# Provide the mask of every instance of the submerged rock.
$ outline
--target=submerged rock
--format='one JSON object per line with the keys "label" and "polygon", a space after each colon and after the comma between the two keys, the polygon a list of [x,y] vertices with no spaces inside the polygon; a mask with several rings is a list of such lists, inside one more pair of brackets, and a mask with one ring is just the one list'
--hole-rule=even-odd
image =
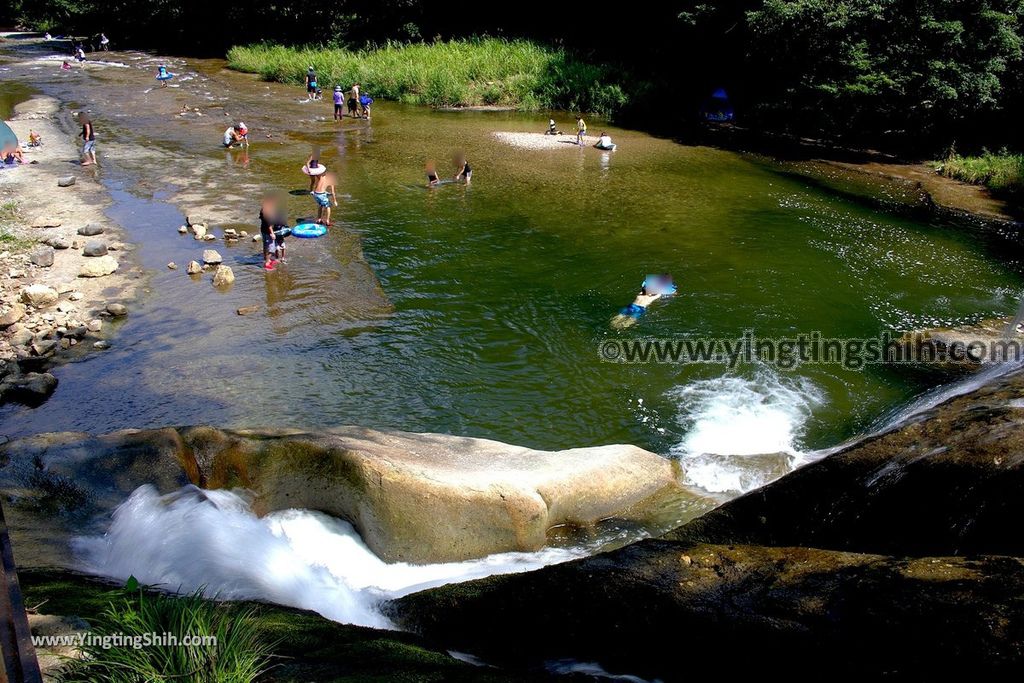
{"label": "submerged rock", "polygon": [[231,268],[224,265],[219,265],[216,269],[212,281],[214,286],[221,287],[230,285],[234,282],[235,277]]}
{"label": "submerged rock", "polygon": [[8,376],[0,386],[0,402],[11,401],[23,403],[30,405],[38,405],[45,401],[53,392],[56,388],[58,383],[56,377],[49,373],[32,373],[22,375]]}
{"label": "submerged rock", "polygon": [[186,271],[189,275],[199,274],[203,272],[203,268],[201,264],[197,261],[194,260],[189,262],[187,266]]}
{"label": "submerged rock", "polygon": [[217,265],[222,263],[222,256],[216,250],[208,249],[203,252],[202,258],[205,265]]}
{"label": "submerged rock", "polygon": [[[0,446],[0,461],[19,465],[0,469],[3,490],[27,486],[18,473],[22,464],[39,462],[48,471],[74,480],[82,486],[95,487],[92,496],[121,501],[140,484],[154,483],[165,493],[189,482],[208,488],[246,487],[255,493],[254,508],[260,514],[291,507],[318,510],[352,522],[372,550],[387,561],[449,562],[514,550],[537,550],[546,544],[548,530],[558,525],[588,526],[606,518],[645,519],[645,503],[653,506],[679,491],[672,462],[632,446],[619,445],[550,452],[533,450],[487,440],[432,434],[418,434],[345,427],[310,434],[292,431],[222,431],[209,428],[189,428],[117,433],[101,437],[65,434],[41,435]],[[118,472],[111,487],[110,472]]]}

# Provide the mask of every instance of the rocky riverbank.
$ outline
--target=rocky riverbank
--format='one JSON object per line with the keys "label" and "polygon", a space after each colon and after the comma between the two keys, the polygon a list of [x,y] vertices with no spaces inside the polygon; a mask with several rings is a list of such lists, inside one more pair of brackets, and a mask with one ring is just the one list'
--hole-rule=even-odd
{"label": "rocky riverbank", "polygon": [[617,551],[513,577],[495,577],[414,594],[392,604],[395,619],[433,640],[513,667],[541,667],[546,659],[596,660],[612,670],[677,681],[726,667],[733,673],[819,674],[823,667],[853,675],[909,678],[1018,671],[1024,662],[1024,618],[1019,601],[1024,581],[1024,548],[1014,527],[1024,509],[1018,492],[1024,483],[1024,371],[1016,371],[925,411],[897,429],[853,445],[721,507],[656,540],[644,541]]}
{"label": "rocky riverbank", "polygon": [[127,303],[133,300],[142,271],[132,262],[130,245],[125,243],[120,228],[109,221],[103,211],[110,202],[94,167],[77,166],[78,150],[69,128],[72,115],[51,97],[36,97],[17,106],[10,125],[21,140],[27,140],[31,130],[42,136],[43,145],[25,150],[26,163],[0,171],[0,200],[4,207],[3,246],[0,257],[0,400],[39,404],[57,387],[57,377],[49,370],[87,350],[103,350],[111,344],[108,339],[117,319],[127,314]]}

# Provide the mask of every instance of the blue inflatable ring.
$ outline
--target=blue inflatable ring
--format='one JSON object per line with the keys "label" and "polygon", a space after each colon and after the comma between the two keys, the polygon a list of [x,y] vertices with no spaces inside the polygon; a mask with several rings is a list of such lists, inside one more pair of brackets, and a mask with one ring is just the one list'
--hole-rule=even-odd
{"label": "blue inflatable ring", "polygon": [[326,234],[327,230],[326,226],[315,223],[302,223],[294,227],[291,232],[292,236],[299,238],[317,238]]}

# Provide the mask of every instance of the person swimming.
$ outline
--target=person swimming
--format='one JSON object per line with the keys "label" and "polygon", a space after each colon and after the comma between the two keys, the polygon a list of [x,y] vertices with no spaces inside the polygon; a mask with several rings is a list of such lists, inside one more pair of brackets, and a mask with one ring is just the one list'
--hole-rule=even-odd
{"label": "person swimming", "polygon": [[639,292],[632,303],[623,308],[611,321],[612,327],[622,329],[634,325],[653,302],[668,294],[674,293],[675,285],[670,274],[666,273],[655,277],[648,277],[643,283]]}

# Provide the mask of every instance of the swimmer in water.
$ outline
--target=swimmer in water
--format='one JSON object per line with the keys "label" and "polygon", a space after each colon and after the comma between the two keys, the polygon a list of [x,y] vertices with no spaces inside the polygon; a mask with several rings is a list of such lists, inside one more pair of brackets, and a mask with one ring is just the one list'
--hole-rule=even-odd
{"label": "swimmer in water", "polygon": [[621,310],[611,321],[612,328],[623,329],[636,324],[638,320],[652,303],[660,298],[667,292],[671,293],[675,291],[671,275],[666,273],[656,277],[649,285],[646,280],[633,302]]}
{"label": "swimmer in water", "polygon": [[426,165],[427,185],[429,187],[434,187],[438,185],[440,181],[434,162],[428,161]]}

